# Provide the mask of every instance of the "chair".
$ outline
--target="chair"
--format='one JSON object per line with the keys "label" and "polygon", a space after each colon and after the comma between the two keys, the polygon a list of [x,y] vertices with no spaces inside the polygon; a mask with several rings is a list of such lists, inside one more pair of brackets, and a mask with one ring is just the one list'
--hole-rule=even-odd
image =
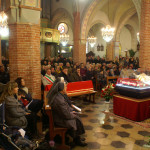
{"label": "chair", "polygon": [[116,80],[120,77],[118,76],[107,76],[107,86],[109,84],[109,80]]}
{"label": "chair", "polygon": [[55,127],[54,125],[52,113],[51,107],[48,105],[46,105],[45,108],[46,112],[49,117],[49,132],[50,140],[54,140],[54,138],[56,135],[60,135],[62,138],[62,144],[56,149],[61,150],[70,150],[70,147],[66,145],[65,144],[65,134],[67,130],[67,128],[63,128]]}

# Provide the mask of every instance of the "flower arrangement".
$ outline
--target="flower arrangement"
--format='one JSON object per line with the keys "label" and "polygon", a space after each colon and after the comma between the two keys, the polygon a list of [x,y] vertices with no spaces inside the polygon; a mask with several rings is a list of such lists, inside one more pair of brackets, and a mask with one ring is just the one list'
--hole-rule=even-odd
{"label": "flower arrangement", "polygon": [[55,142],[53,141],[49,141],[50,150],[54,150],[55,148]]}
{"label": "flower arrangement", "polygon": [[114,84],[110,84],[108,85],[102,89],[101,93],[101,97],[105,98],[106,100],[110,100],[113,96],[114,92],[114,89],[115,85]]}

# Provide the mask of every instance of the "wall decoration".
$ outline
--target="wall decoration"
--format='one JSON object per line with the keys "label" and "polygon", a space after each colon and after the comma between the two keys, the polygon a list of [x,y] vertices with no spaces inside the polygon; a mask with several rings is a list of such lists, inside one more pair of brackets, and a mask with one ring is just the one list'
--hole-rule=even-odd
{"label": "wall decoration", "polygon": [[64,34],[68,33],[68,25],[64,23],[60,23],[58,26],[58,30],[60,31],[60,34]]}
{"label": "wall decoration", "polygon": [[98,43],[97,50],[97,51],[101,51],[101,47]]}
{"label": "wall decoration", "polygon": [[51,38],[52,37],[52,33],[50,32],[45,32],[45,36],[48,38]]}
{"label": "wall decoration", "polygon": [[55,29],[45,28],[41,28],[40,37],[40,38],[42,42],[57,43],[59,44],[60,40],[60,32],[59,31]]}
{"label": "wall decoration", "polygon": [[24,3],[24,5],[33,7],[37,7],[37,0],[25,0]]}
{"label": "wall decoration", "polygon": [[100,47],[101,52],[102,51],[104,51],[104,46],[102,44]]}
{"label": "wall decoration", "polygon": [[140,49],[140,43],[138,41],[137,47],[137,51],[141,50]]}

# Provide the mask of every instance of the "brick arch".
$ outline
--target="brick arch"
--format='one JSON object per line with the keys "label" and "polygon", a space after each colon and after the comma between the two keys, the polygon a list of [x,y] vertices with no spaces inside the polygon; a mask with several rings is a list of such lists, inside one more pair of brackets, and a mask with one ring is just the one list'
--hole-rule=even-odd
{"label": "brick arch", "polygon": [[52,24],[52,28],[56,28],[55,27],[62,19],[63,18],[64,18],[66,23],[70,26],[71,26],[72,29],[73,27],[73,19],[70,14],[66,9],[62,8],[59,8],[53,12],[51,23]]}
{"label": "brick arch", "polygon": [[[93,0],[93,1],[87,9],[87,10],[83,18],[83,21],[81,27],[81,39],[86,39],[86,34],[87,26],[89,18],[95,7],[95,6],[99,4],[101,0]],[[140,13],[141,9],[140,11],[141,7],[140,9],[141,3],[140,5],[141,1],[142,0],[132,0],[135,6],[137,13],[138,11],[138,16],[140,16]],[[140,17],[139,18],[140,20]]]}

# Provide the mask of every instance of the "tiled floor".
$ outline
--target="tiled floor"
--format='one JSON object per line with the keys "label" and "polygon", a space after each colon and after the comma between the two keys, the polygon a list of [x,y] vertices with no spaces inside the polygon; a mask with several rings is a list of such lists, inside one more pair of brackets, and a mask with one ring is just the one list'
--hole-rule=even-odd
{"label": "tiled floor", "polygon": [[145,128],[137,125],[126,120],[111,116],[107,113],[103,113],[106,111],[107,112],[113,109],[113,104],[111,100],[110,104],[105,103],[105,101],[99,97],[97,97],[96,100],[96,104],[88,103],[89,102],[84,102],[81,100],[74,100],[75,104],[81,108],[82,108],[82,114],[80,115],[82,119],[83,123],[85,127],[86,133],[84,136],[86,137],[86,141],[89,145],[85,147],[76,147],[72,149],[75,150],[146,150],[150,149],[150,148],[146,148],[142,146],[146,143],[145,141],[149,138],[146,136],[150,136],[150,128]]}

